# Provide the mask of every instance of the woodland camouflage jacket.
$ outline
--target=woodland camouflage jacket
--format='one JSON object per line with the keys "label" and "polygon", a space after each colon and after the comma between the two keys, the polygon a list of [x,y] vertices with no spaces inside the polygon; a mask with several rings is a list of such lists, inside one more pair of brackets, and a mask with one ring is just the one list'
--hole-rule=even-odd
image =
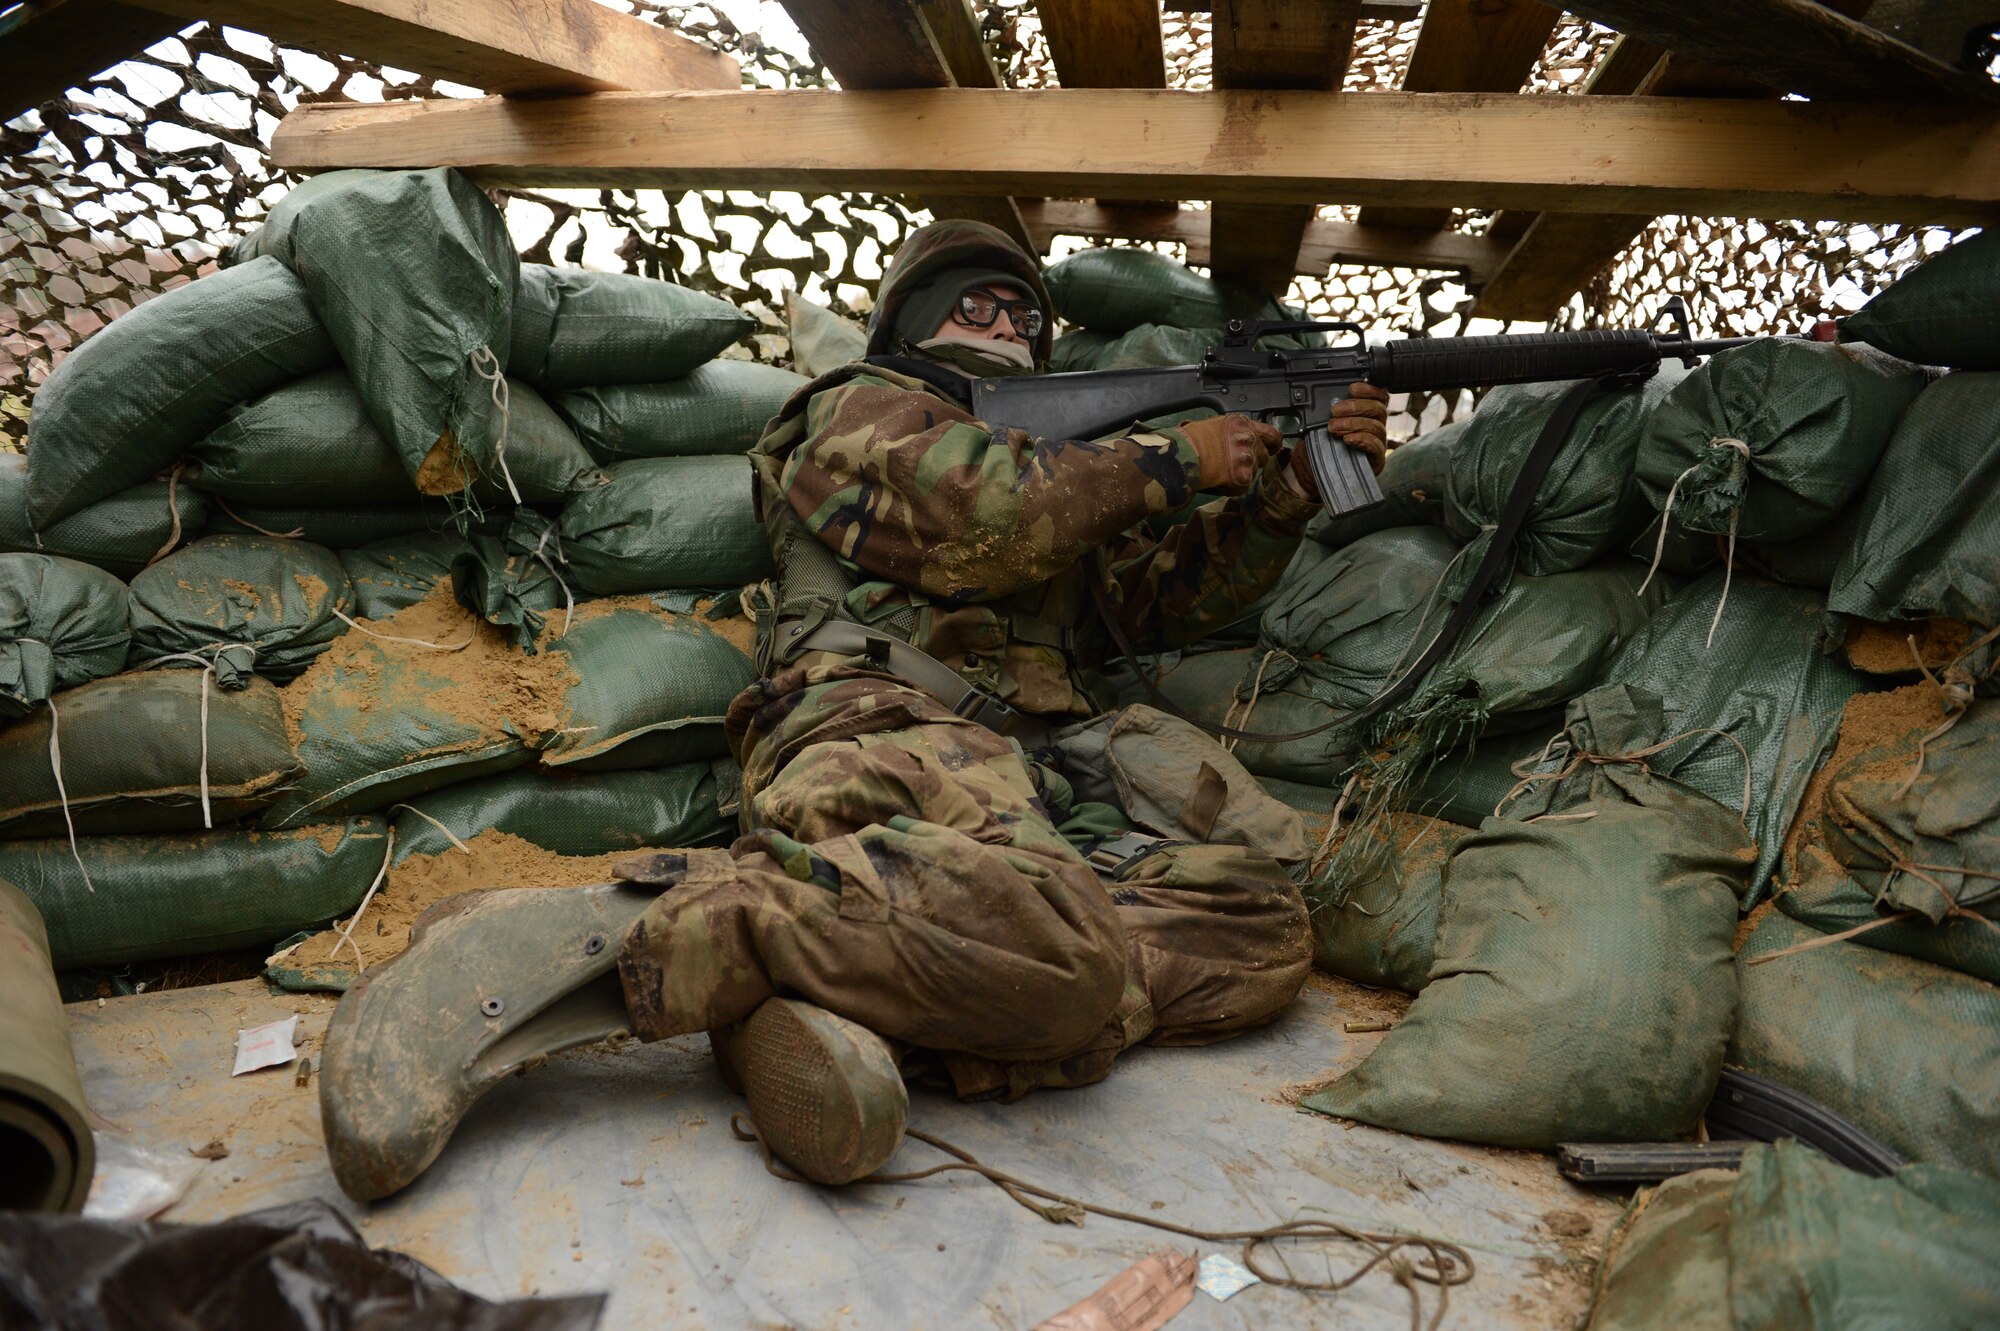
{"label": "woodland camouflage jacket", "polygon": [[[801,388],[771,423],[755,451],[767,505],[781,497],[854,576],[846,613],[864,623],[880,623],[905,610],[915,611],[915,644],[1021,710],[1048,716],[1094,714],[1110,703],[1095,672],[1113,654],[1085,579],[1101,578],[1126,633],[1141,651],[1168,650],[1194,641],[1238,616],[1275,583],[1293,555],[1313,505],[1285,482],[1274,460],[1242,496],[1199,503],[1196,452],[1179,430],[1163,427],[1095,441],[1038,440],[1017,429],[994,433],[937,388],[882,367],[854,363]],[[873,352],[893,319],[895,291],[940,265],[964,266],[970,241],[982,242],[978,261],[990,264],[1003,252],[1043,295],[1031,263],[997,234],[973,223],[949,222],[919,231],[891,271],[870,337]]]}

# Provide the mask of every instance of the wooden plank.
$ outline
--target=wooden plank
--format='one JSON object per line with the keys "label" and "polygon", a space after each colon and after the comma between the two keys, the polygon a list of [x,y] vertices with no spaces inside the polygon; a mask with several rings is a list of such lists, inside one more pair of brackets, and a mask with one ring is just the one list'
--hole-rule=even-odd
{"label": "wooden plank", "polygon": [[281,42],[363,58],[499,93],[741,88],[739,68],[735,60],[712,48],[590,0],[292,0],[142,0],[145,7],[187,21],[207,19],[265,34]]}
{"label": "wooden plank", "polygon": [[1039,0],[1036,6],[1062,88],[1165,88],[1166,82],[1162,24],[1159,0]]}
{"label": "wooden plank", "polygon": [[[1383,23],[1398,24],[1421,20],[1425,0],[1359,0],[1358,21],[1364,23]],[[1214,7],[1213,0],[1164,0],[1162,7],[1166,12],[1185,13],[1213,13]]]}
{"label": "wooden plank", "polygon": [[1670,51],[1742,73],[1777,90],[1825,100],[1892,100],[1940,103],[1966,101],[2000,103],[2000,90],[1983,75],[1954,68],[1898,40],[1811,0],[1732,0],[1725,15],[1685,0],[1565,0],[1566,9]]}
{"label": "wooden plank", "polygon": [[956,86],[998,88],[1004,86],[981,34],[980,21],[969,0],[917,0],[919,11],[949,69]]}
{"label": "wooden plank", "polygon": [[1939,107],[1918,118],[1897,107],[1662,98],[1380,93],[944,89],[885,93],[767,90],[732,93],[611,93],[530,102],[476,99],[369,105],[326,103],[299,107],[280,124],[271,155],[280,168],[462,166],[499,185],[900,191],[1110,198],[1179,197],[1303,203],[1324,199],[1657,214],[1661,212],[1986,225],[2000,214],[2000,112],[1978,107]]}
{"label": "wooden plank", "polygon": [[[1369,227],[1344,222],[1316,220],[1307,225],[1295,259],[1295,272],[1321,278],[1337,263],[1462,272],[1471,284],[1487,280],[1511,246],[1460,232]],[[1211,212],[1193,209],[1140,209],[1063,200],[1023,204],[1022,215],[1044,249],[1055,235],[1072,235],[1097,239],[1153,240],[1186,243],[1191,263],[1209,263]]]}
{"label": "wooden plank", "polygon": [[[785,0],[785,7],[814,52],[844,89],[860,91],[948,88],[957,80],[946,46],[958,49],[959,62],[967,63],[962,27],[954,34],[949,6],[970,12],[966,0],[833,0]],[[961,216],[993,225],[1022,245],[1033,242],[1014,202],[1008,198],[926,191],[921,201],[937,219]],[[989,87],[999,86],[988,61]],[[935,32],[945,30],[948,39],[941,42]]]}
{"label": "wooden plank", "polygon": [[[1359,0],[1214,0],[1211,30],[1215,87],[1238,89],[1337,89],[1351,53]],[[1317,213],[1312,204],[1254,205],[1219,198],[1211,201],[1212,272],[1221,279],[1240,281],[1283,295],[1297,269],[1302,237]]]}
{"label": "wooden plank", "polygon": [[[1546,47],[1561,11],[1536,0],[1430,0],[1401,88],[1407,92],[1515,92],[1524,84]],[[1367,225],[1443,228],[1451,225],[1450,209],[1391,207],[1364,209],[1358,220]]]}
{"label": "wooden plank", "polygon": [[183,24],[148,10],[110,0],[70,0],[26,14],[9,15],[16,22],[0,39],[0,120],[7,120],[53,99],[152,44],[174,34]]}

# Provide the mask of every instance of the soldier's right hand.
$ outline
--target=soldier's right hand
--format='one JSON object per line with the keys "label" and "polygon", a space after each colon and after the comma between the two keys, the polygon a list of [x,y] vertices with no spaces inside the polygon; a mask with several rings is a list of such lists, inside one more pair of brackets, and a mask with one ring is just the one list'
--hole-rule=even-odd
{"label": "soldier's right hand", "polygon": [[1237,412],[1207,419],[1181,422],[1178,427],[1194,446],[1200,466],[1198,487],[1202,490],[1241,493],[1284,440],[1279,429]]}

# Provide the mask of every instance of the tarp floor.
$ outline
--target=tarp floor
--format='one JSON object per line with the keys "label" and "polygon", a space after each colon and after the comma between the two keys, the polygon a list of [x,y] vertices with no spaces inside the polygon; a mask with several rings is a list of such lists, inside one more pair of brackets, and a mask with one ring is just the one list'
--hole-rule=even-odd
{"label": "tarp floor", "polygon": [[[317,1079],[301,1089],[290,1066],[230,1077],[236,1030],[299,1013],[300,1048],[316,1063],[332,997],[277,994],[257,980],[72,1004],[69,1014],[84,1085],[103,1140],[125,1130],[131,1144],[178,1156],[219,1138],[228,1156],[208,1162],[164,1220],[206,1221],[312,1195],[355,1215],[370,1244],[405,1250],[476,1293],[496,1297],[611,1289],[606,1328],[1027,1328],[1074,1302],[1137,1259],[1165,1245],[1238,1253],[1093,1216],[1083,1228],[1046,1223],[971,1175],[832,1191],[770,1178],[755,1147],[733,1139],[728,1120],[742,1105],[719,1084],[703,1037],[575,1051],[499,1087],[471,1112],[439,1161],[405,1193],[368,1207],[346,1201],[332,1179],[319,1137]],[[1447,1327],[1569,1328],[1586,1304],[1595,1255],[1620,1199],[1570,1186],[1546,1157],[1423,1140],[1301,1113],[1290,1102],[1369,1052],[1382,1036],[1344,1033],[1343,1024],[1400,1012],[1403,999],[1320,978],[1273,1028],[1209,1049],[1137,1050],[1094,1088],[1038,1093],[1012,1105],[962,1103],[914,1089],[912,1122],[999,1167],[1084,1199],[1206,1228],[1251,1228],[1304,1216],[1448,1237],[1473,1251],[1479,1274],[1454,1292]],[[1408,1328],[1408,1297],[1384,1272],[1337,1296],[1254,1285],[1224,1304],[1199,1293],[1174,1328]],[[916,1169],[942,1158],[912,1140],[891,1168]],[[1294,1249],[1292,1263],[1300,1277],[1325,1276],[1327,1262]],[[1334,1270],[1352,1269],[1356,1251],[1330,1249]]]}

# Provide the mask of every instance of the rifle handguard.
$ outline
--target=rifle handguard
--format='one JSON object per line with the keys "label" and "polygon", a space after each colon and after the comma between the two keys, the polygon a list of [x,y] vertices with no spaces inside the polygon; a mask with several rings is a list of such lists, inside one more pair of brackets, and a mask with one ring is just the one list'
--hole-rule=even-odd
{"label": "rifle handguard", "polygon": [[1375,345],[1368,381],[1392,392],[1443,391],[1486,385],[1623,376],[1647,378],[1656,370],[1661,353],[1653,334],[1643,330],[1602,330],[1480,337],[1396,340]]}

